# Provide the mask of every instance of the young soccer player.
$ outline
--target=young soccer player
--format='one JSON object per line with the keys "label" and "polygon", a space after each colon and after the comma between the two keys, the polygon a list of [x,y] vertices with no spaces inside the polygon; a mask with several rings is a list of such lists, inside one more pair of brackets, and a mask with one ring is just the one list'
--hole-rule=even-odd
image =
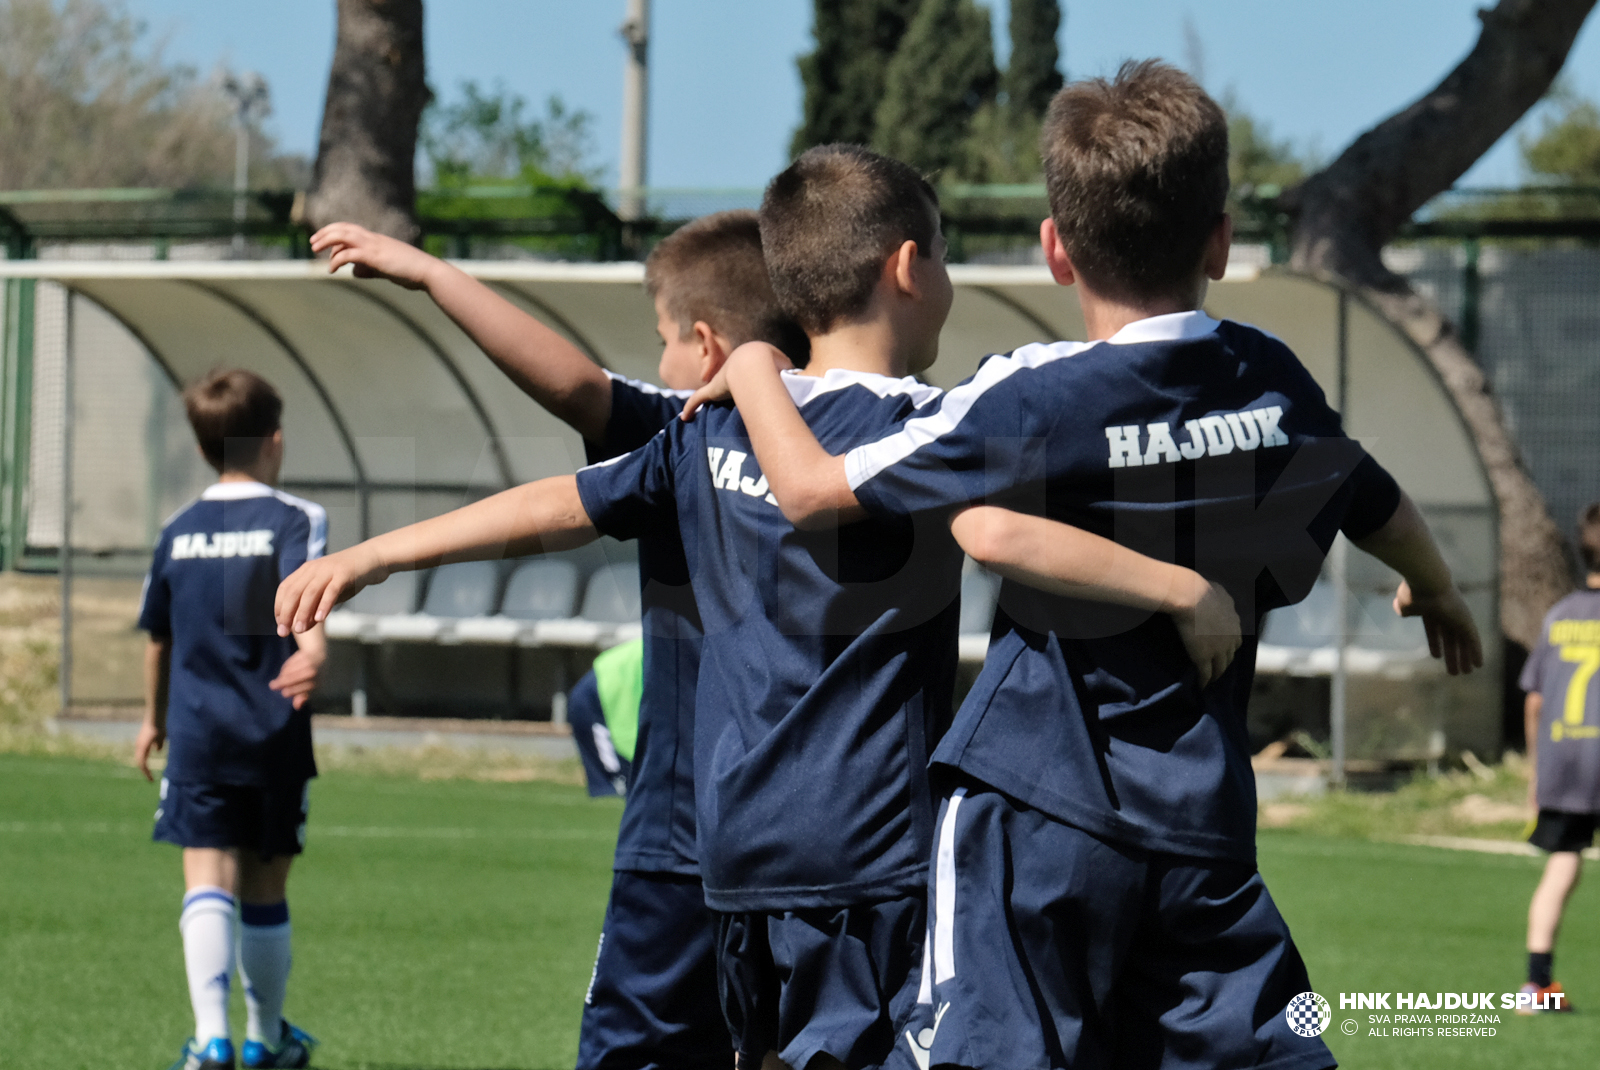
{"label": "young soccer player", "polygon": [[[791,1066],[872,1066],[890,1059],[915,1001],[933,812],[923,766],[947,719],[954,667],[960,556],[943,517],[930,527],[902,516],[862,522],[819,535],[793,529],[750,460],[749,431],[737,411],[716,406],[691,423],[674,423],[642,449],[567,479],[547,480],[379,538],[301,570],[279,589],[278,617],[283,627],[305,627],[366,583],[440,557],[558,549],[604,532],[623,538],[672,525],[682,533],[705,632],[695,725],[698,826],[706,900],[718,913],[721,1003],[746,1067],[776,1058]],[[762,207],[762,236],[774,289],[811,337],[811,363],[781,383],[823,440],[840,446],[896,425],[934,400],[938,392],[907,376],[931,363],[951,299],[933,190],[908,167],[858,148],[834,146],[810,151],[771,183]],[[1136,586],[1131,599],[1169,603],[1189,623],[1222,598],[1191,571],[1124,554],[1126,568],[1109,587]]]}
{"label": "young soccer player", "polygon": [[316,1041],[281,1017],[291,960],[286,884],[294,857],[303,851],[309,779],[316,775],[307,700],[326,656],[320,626],[283,639],[276,634],[271,608],[277,584],[304,563],[321,555],[327,538],[323,508],[274,489],[284,452],[280,397],[266,381],[246,370],[210,372],[184,391],[186,411],[204,457],[219,473],[217,482],[165,524],[156,546],[137,624],[150,635],[145,661],[146,709],[134,752],[137,765],[149,780],[149,755],[170,741],[153,838],[182,846],[185,893],[180,923],[195,1029],[173,1070],[233,1070],[235,1057],[227,1018],[238,916],[237,967],[245,985],[247,1032],[241,1055],[244,1067],[306,1067]]}
{"label": "young soccer player", "polygon": [[590,797],[627,796],[639,725],[639,711],[643,693],[643,641],[639,638],[601,652],[594,660],[592,668],[568,691],[567,718],[584,770]]}
{"label": "young soccer player", "polygon": [[[919,1064],[979,1067],[1334,1066],[1325,1045],[1289,1006],[1310,985],[1298,953],[1254,866],[1255,796],[1244,723],[1261,614],[1306,595],[1338,530],[1402,573],[1396,610],[1423,618],[1432,651],[1455,673],[1482,662],[1474,625],[1418,512],[1389,476],[1342,431],[1319,388],[1283,343],[1251,327],[1212,319],[1200,311],[1208,279],[1220,279],[1228,259],[1227,126],[1222,110],[1186,75],[1153,61],[1063,89],[1053,101],[1041,137],[1052,215],[1040,228],[1045,255],[1057,282],[1077,287],[1090,342],[1031,345],[985,362],[975,375],[890,435],[843,452],[818,442],[759,346],[735,352],[724,371],[773,494],[796,526],[814,528],[861,516],[943,515],[985,501],[1068,522],[1160,559],[1188,564],[1230,592],[1247,627],[1243,656],[1208,686],[1188,667],[1168,620],[1005,585],[984,670],[933,757],[943,799],[930,901],[931,937],[922,993],[928,1020],[904,1040]],[[1015,513],[967,508],[954,521],[970,553],[1021,579],[1001,558],[1048,554],[1049,543]]]}
{"label": "young soccer player", "polygon": [[[583,1004],[578,1070],[702,1070],[731,1062],[730,1046],[716,1003],[713,917],[705,906],[697,859],[691,739],[701,631],[678,530],[669,524],[638,533],[644,633],[643,688],[628,793],[614,861],[614,877],[592,981]],[[690,391],[710,379],[735,346],[755,339],[770,343],[803,364],[806,338],[778,307],[766,275],[755,212],[731,211],[706,216],[679,229],[658,244],[646,262],[646,288],[654,302],[663,349],[658,373],[667,390],[604,371],[565,338],[463,271],[406,244],[346,223],[328,225],[311,238],[313,251],[329,253],[331,271],[349,263],[364,277],[380,276],[427,293],[523,391],[583,436],[589,463],[605,462],[642,446],[677,416]]]}
{"label": "young soccer player", "polygon": [[1600,696],[1593,677],[1600,666],[1600,501],[1587,506],[1580,518],[1580,552],[1586,571],[1586,589],[1567,595],[1546,615],[1539,643],[1522,669],[1520,684],[1525,691],[1525,728],[1530,768],[1529,804],[1537,810],[1537,821],[1529,842],[1550,854],[1544,872],[1530,903],[1527,934],[1528,972],[1522,991],[1533,998],[1517,1012],[1570,1011],[1562,986],[1552,978],[1553,950],[1567,901],[1579,881],[1583,850],[1592,844],[1600,807]]}

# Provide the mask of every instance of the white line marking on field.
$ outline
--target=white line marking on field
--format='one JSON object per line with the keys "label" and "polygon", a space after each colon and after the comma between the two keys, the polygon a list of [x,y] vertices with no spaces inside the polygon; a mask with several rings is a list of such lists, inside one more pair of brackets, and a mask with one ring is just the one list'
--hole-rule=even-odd
{"label": "white line marking on field", "polygon": [[[1527,841],[1505,841],[1464,837],[1414,835],[1401,837],[1402,843],[1453,850],[1471,851],[1481,853],[1538,857],[1544,853]],[[1600,859],[1600,849],[1591,846],[1582,853],[1584,857],[1591,860]]]}

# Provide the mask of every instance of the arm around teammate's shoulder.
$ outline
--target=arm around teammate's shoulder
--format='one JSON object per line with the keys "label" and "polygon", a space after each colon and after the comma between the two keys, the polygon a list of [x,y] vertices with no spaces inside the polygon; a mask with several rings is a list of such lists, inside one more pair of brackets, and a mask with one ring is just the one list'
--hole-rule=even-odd
{"label": "arm around teammate's shoulder", "polygon": [[332,272],[349,263],[360,278],[384,278],[408,289],[424,289],[439,307],[479,345],[508,378],[543,407],[593,442],[603,439],[611,408],[611,381],[604,371],[568,340],[482,282],[453,265],[404,242],[349,223],[333,223],[319,230],[311,239],[312,252],[329,254],[329,268]]}
{"label": "arm around teammate's shoulder", "polygon": [[685,406],[682,419],[689,420],[704,402],[731,398],[738,407],[761,470],[785,517],[799,529],[826,529],[863,518],[866,514],[848,482],[843,455],[831,455],[817,440],[782,381],[780,370],[792,366],[780,349],[763,342],[751,342],[736,348],[716,377],[693,395]]}

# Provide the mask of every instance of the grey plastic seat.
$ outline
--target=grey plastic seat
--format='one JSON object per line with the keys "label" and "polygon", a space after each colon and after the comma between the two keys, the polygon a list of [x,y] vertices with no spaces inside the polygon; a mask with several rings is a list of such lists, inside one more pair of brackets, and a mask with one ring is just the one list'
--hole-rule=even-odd
{"label": "grey plastic seat", "polygon": [[637,564],[612,564],[599,569],[590,577],[579,616],[585,620],[621,624],[634,623],[641,620],[640,590]]}
{"label": "grey plastic seat", "polygon": [[499,614],[513,619],[531,621],[573,617],[578,597],[579,571],[572,561],[540,559],[522,563],[513,572],[506,586]]}
{"label": "grey plastic seat", "polygon": [[462,618],[486,616],[493,612],[499,585],[499,569],[495,562],[488,561],[446,563],[434,570],[422,609],[425,615],[443,618]]}
{"label": "grey plastic seat", "polygon": [[377,616],[413,613],[416,609],[419,573],[412,571],[394,573],[382,583],[365,588],[341,607],[350,612]]}
{"label": "grey plastic seat", "polygon": [[972,568],[963,575],[961,586],[961,607],[958,630],[962,634],[982,634],[986,636],[991,632],[997,595],[998,578],[980,569]]}

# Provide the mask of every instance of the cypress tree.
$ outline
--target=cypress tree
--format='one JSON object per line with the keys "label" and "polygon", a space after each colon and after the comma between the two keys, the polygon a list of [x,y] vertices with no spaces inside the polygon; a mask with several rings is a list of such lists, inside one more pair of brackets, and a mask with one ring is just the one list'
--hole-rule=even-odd
{"label": "cypress tree", "polygon": [[876,110],[883,95],[886,70],[921,0],[815,0],[813,32],[816,50],[797,61],[804,89],[803,119],[791,142],[791,153],[796,156],[811,146],[835,142],[867,144],[872,140]]}
{"label": "cypress tree", "polygon": [[1042,117],[1053,95],[1064,85],[1063,75],[1058,68],[1059,56],[1057,37],[1061,21],[1061,9],[1057,0],[1011,0],[1009,22],[1011,53],[1002,84],[1007,97],[1007,107],[1013,114]]}
{"label": "cypress tree", "polygon": [[884,96],[877,110],[874,147],[929,174],[961,166],[972,117],[995,95],[999,78],[994,59],[990,14],[972,0],[923,0],[886,70]]}

